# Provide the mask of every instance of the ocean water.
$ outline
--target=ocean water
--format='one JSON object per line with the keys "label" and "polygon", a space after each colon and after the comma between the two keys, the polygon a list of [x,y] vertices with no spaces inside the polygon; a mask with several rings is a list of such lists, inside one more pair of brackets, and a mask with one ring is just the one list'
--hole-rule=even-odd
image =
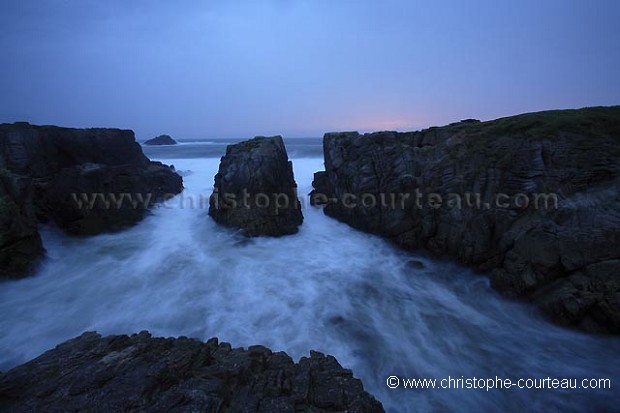
{"label": "ocean water", "polygon": [[[185,142],[177,146],[144,148],[149,157],[173,164],[184,174],[185,192],[154,211],[143,222],[124,232],[80,239],[67,237],[51,226],[41,229],[49,258],[35,276],[21,280],[0,282],[0,370],[4,371],[30,359],[61,342],[91,329],[106,334],[127,334],[147,329],[157,336],[188,336],[205,340],[214,336],[237,347],[261,343],[276,351],[283,350],[297,360],[312,349],[334,355],[344,367],[350,368],[389,412],[497,411],[510,412],[620,412],[620,338],[589,335],[564,329],[545,322],[530,305],[504,299],[491,289],[487,278],[454,264],[395,249],[378,237],[358,232],[310,207],[304,208],[304,223],[296,235],[280,238],[245,239],[232,230],[216,225],[208,215],[207,205],[199,204],[211,194],[213,179],[227,141]],[[410,378],[518,378],[610,378],[612,390],[573,389],[567,390],[531,389],[389,389],[385,380],[392,375]],[[313,172],[323,169],[320,139],[287,140],[300,195],[310,192]],[[424,261],[424,269],[411,269],[406,263],[413,259]]]}

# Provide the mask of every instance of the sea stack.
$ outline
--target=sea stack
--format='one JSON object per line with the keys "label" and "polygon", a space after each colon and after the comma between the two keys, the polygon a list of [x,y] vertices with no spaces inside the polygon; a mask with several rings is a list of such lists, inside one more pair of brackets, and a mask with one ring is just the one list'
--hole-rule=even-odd
{"label": "sea stack", "polygon": [[176,145],[177,143],[171,136],[167,135],[164,134],[148,140],[143,143],[146,145],[158,146],[167,145]]}
{"label": "sea stack", "polygon": [[297,186],[294,179],[292,164],[289,160],[283,140],[281,136],[259,137],[236,144],[228,146],[225,155],[221,160],[218,172],[215,176],[214,191],[210,199],[209,213],[217,223],[240,229],[245,236],[282,236],[296,233],[303,220],[302,214],[297,196]]}

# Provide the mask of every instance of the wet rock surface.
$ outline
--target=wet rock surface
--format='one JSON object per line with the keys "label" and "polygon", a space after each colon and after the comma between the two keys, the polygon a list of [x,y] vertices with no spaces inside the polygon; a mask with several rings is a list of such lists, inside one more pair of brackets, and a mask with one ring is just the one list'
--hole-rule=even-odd
{"label": "wet rock surface", "polygon": [[90,332],[62,344],[31,361],[0,375],[0,410],[14,412],[51,411],[134,412],[141,411],[164,412],[305,412],[319,413],[323,412],[376,413],[384,411],[380,403],[365,391],[361,382],[353,377],[351,371],[341,367],[335,358],[315,352],[295,363],[286,353],[272,351],[262,346],[252,346],[247,349],[233,348],[227,343],[220,343],[215,338],[205,343],[187,338],[153,338],[146,332],[129,336],[110,336],[106,337]]}
{"label": "wet rock surface", "polygon": [[166,165],[151,161],[144,155],[131,130],[109,129],[76,129],[51,126],[36,126],[21,122],[0,125],[0,169],[4,171],[2,177],[0,231],[0,276],[20,276],[30,273],[34,263],[43,252],[36,226],[36,221],[53,222],[66,232],[75,235],[89,235],[118,230],[134,224],[144,216],[146,210],[155,203],[182,190],[182,178]]}
{"label": "wet rock surface", "polygon": [[245,236],[278,236],[295,234],[303,221],[302,214],[296,191],[297,187],[293,174],[292,164],[289,159],[281,136],[259,137],[233,145],[228,146],[225,156],[221,158],[219,170],[215,177],[214,192],[210,199],[209,213],[215,221],[221,224],[240,229]]}
{"label": "wet rock surface", "polygon": [[32,199],[33,198],[32,183],[30,179],[13,174],[6,170],[0,170],[0,274],[9,277],[18,277],[34,270],[36,264],[43,253],[42,242],[37,228],[38,224]]}
{"label": "wet rock surface", "polygon": [[315,173],[312,202],[325,207],[326,214],[359,229],[384,236],[404,248],[413,250],[424,249],[436,255],[450,257],[481,270],[492,272],[492,285],[504,293],[533,300],[547,316],[560,324],[597,332],[620,333],[620,106],[527,114],[485,122],[466,121],[409,133],[384,132],[362,135],[354,132],[326,134],[324,138],[325,171]]}

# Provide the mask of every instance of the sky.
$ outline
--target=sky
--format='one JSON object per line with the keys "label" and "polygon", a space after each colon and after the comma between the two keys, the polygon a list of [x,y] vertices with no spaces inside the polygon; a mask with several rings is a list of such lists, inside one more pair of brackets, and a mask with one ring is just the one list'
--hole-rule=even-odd
{"label": "sky", "polygon": [[620,2],[615,0],[495,0],[491,1],[405,0],[204,0],[200,1],[54,0],[0,0],[0,123],[18,121],[76,127],[116,127],[134,129],[139,140],[165,133],[178,139],[241,138],[279,134],[288,137],[322,136],[326,131],[414,130],[470,118],[485,120],[539,110],[620,104]]}

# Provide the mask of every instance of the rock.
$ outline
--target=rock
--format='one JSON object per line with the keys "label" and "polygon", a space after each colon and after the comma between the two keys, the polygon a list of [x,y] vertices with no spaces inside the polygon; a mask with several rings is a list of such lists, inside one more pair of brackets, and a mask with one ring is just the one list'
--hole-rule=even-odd
{"label": "rock", "polygon": [[[0,275],[25,275],[30,272],[37,257],[42,254],[39,235],[36,231],[36,221],[32,220],[34,210],[38,219],[43,222],[52,221],[68,233],[76,235],[89,235],[107,231],[114,231],[136,223],[143,217],[148,206],[182,190],[182,178],[160,162],[152,162],[144,155],[131,130],[109,129],[75,129],[50,126],[34,126],[24,122],[0,125],[0,168],[6,171],[3,176],[4,191],[1,195],[3,208],[0,212],[3,226],[0,230],[5,235],[0,246]],[[7,186],[7,179],[13,183],[20,182],[24,184]],[[20,218],[12,223],[14,215]],[[6,190],[10,186],[14,192]],[[125,200],[116,205],[119,199]],[[139,198],[150,202],[141,202]]]}
{"label": "rock", "polygon": [[176,145],[177,143],[173,138],[168,135],[161,135],[144,142],[145,145]]}
{"label": "rock", "polygon": [[32,187],[30,179],[15,175],[4,169],[0,169],[0,274],[9,277],[17,277],[33,271],[39,259],[44,252],[41,239],[37,229],[37,220],[32,199]]}
{"label": "rock", "polygon": [[372,413],[384,411],[380,402],[364,391],[362,383],[352,375],[351,371],[342,368],[335,358],[315,352],[295,363],[286,353],[272,351],[262,346],[252,346],[247,349],[235,348],[214,338],[204,343],[190,338],[152,338],[148,332],[131,335],[101,337],[98,333],[89,332],[62,344],[31,361],[0,375],[0,410],[15,412],[48,411],[88,411],[97,412],[120,411],[132,412],[143,411],[182,412],[196,411],[213,412],[341,412]]}
{"label": "rock", "polygon": [[[310,197],[310,206],[323,206],[327,205],[329,201],[326,195],[317,191],[312,193]],[[315,172],[312,184],[313,188],[324,188],[328,184],[327,177],[327,173],[323,171]]]}
{"label": "rock", "polygon": [[302,214],[296,192],[297,186],[294,179],[292,165],[289,159],[281,136],[259,137],[233,145],[228,146],[225,156],[221,158],[219,170],[215,177],[214,192],[210,199],[209,213],[215,221],[224,225],[241,229],[245,236],[280,236],[296,233],[303,220]]}
{"label": "rock", "polygon": [[114,166],[125,165],[129,164],[146,167],[150,161],[143,153],[141,147],[135,140],[133,131],[129,130],[96,128],[92,129],[77,129],[52,126],[36,126],[25,123],[17,124],[0,124],[0,165],[16,174],[37,178],[47,179],[65,168],[85,164],[96,164]]}
{"label": "rock", "polygon": [[423,269],[425,268],[425,264],[421,261],[417,260],[411,260],[407,262],[407,266],[412,269]]}
{"label": "rock", "polygon": [[590,331],[620,333],[620,247],[620,106],[526,114],[487,122],[461,122],[442,127],[407,133],[385,132],[362,135],[350,132],[326,134],[324,138],[325,171],[316,174],[312,199],[321,199],[326,214],[359,229],[381,235],[410,250],[424,249],[437,255],[451,257],[482,271],[492,271],[492,285],[500,291],[534,301],[546,316],[561,324]]}
{"label": "rock", "polygon": [[172,174],[168,167],[158,162],[153,162],[145,168],[129,165],[103,167],[97,164],[86,164],[65,169],[40,188],[36,202],[40,210],[69,235],[93,235],[108,231],[117,231],[135,224],[142,219],[150,207],[157,203],[172,198],[182,187],[182,178],[176,174]]}

